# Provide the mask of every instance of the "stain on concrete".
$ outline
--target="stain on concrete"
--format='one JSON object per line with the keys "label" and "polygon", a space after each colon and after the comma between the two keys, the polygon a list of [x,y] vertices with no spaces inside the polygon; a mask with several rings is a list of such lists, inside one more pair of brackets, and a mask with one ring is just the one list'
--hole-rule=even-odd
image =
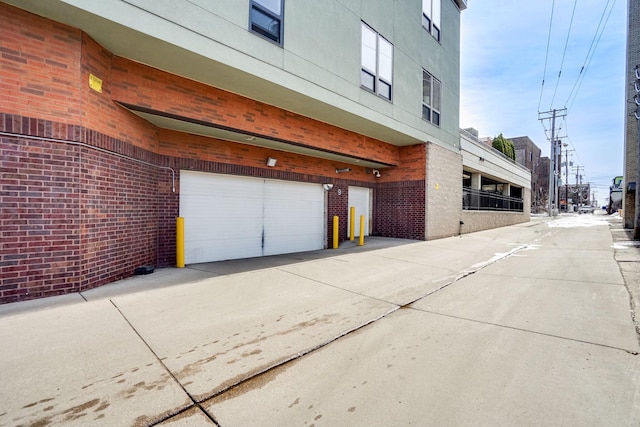
{"label": "stain on concrete", "polygon": [[[9,423],[0,421],[0,425],[15,425],[43,427],[54,425],[62,425],[73,422],[80,423],[84,425],[92,425],[99,421],[104,426],[109,417],[108,411],[113,405],[114,401],[132,398],[141,391],[148,395],[150,391],[163,389],[172,379],[168,373],[164,373],[155,381],[151,382],[139,381],[132,385],[126,386],[126,381],[131,381],[122,373],[113,376],[99,379],[78,388],[75,396],[66,396],[66,402],[61,402],[60,398],[48,397],[22,406],[22,413],[16,414],[16,418]],[[102,383],[114,392],[113,399],[108,396],[92,396],[88,389]],[[132,368],[129,372],[138,378],[142,378],[138,368]],[[185,397],[185,401],[179,409],[183,409],[193,403]],[[156,423],[163,419],[155,416],[148,418]],[[177,409],[170,412],[176,413]]]}
{"label": "stain on concrete", "polygon": [[30,408],[35,406],[39,404],[46,403],[51,401],[55,399],[53,398],[47,398],[31,403],[24,406],[23,405],[23,409]]}
{"label": "stain on concrete", "polygon": [[298,398],[300,397],[296,398],[294,402],[289,405],[288,408],[292,408],[294,406],[298,405],[300,402],[300,398]]}
{"label": "stain on concrete", "polygon": [[[185,379],[186,377],[200,373],[206,365],[221,357],[241,348],[258,344],[274,336],[285,336],[319,324],[330,324],[334,322],[335,318],[342,316],[338,313],[331,313],[300,322],[283,331],[276,332],[270,335],[263,335],[264,331],[257,337],[248,341],[235,344],[230,349],[217,352],[207,357],[186,365],[182,369],[175,373],[175,377],[179,380]],[[207,397],[213,395],[217,392],[225,389],[225,384],[232,382],[228,380],[219,386],[206,395]],[[261,353],[263,350],[255,349],[250,352],[241,353],[242,357],[254,356]],[[243,380],[252,376],[248,373],[235,377]],[[232,364],[236,362],[234,358],[226,364]],[[236,337],[241,335],[241,333],[236,333],[231,336]],[[227,341],[221,347],[225,347],[231,342]],[[271,363],[272,367],[277,363]],[[262,325],[255,327],[258,328],[264,326]],[[229,384],[233,385],[238,382]]]}
{"label": "stain on concrete", "polygon": [[273,366],[278,366],[270,370],[268,367],[260,367],[246,373],[230,379],[222,383],[219,387],[223,392],[213,397],[210,395],[196,397],[197,401],[202,402],[208,399],[208,403],[215,405],[215,404],[230,400],[245,394],[254,390],[260,389],[277,378],[280,374],[296,364],[299,359],[293,359],[283,364],[285,360],[279,362],[275,361]]}
{"label": "stain on concrete", "polygon": [[99,404],[101,400],[97,398],[90,400],[85,402],[81,404],[62,411],[62,415],[65,415],[63,422],[73,421],[83,417],[87,415],[87,410]]}

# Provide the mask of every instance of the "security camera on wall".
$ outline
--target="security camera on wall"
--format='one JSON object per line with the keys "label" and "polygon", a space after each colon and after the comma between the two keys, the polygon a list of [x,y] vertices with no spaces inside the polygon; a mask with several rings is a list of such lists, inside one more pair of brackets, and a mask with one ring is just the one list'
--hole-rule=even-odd
{"label": "security camera on wall", "polygon": [[380,173],[379,170],[375,169],[374,169],[373,171],[373,175],[378,178],[382,175]]}

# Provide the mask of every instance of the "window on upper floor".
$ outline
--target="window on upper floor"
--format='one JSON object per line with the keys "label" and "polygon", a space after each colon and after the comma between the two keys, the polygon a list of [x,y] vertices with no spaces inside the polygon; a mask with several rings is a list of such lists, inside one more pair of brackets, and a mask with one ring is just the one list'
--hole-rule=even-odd
{"label": "window on upper floor", "polygon": [[250,30],[255,33],[279,45],[282,45],[283,39],[283,6],[284,0],[250,0]]}
{"label": "window on upper floor", "polygon": [[436,40],[440,41],[441,35],[441,0],[423,0],[423,10],[422,19],[423,25],[432,35]]}
{"label": "window on upper floor", "polygon": [[371,91],[388,100],[392,100],[393,49],[393,45],[370,27],[363,22],[361,26],[362,49],[361,54],[361,86]]}
{"label": "window on upper floor", "polygon": [[435,78],[429,73],[423,69],[423,89],[422,112],[423,119],[428,121],[437,126],[440,126],[441,120],[441,82]]}

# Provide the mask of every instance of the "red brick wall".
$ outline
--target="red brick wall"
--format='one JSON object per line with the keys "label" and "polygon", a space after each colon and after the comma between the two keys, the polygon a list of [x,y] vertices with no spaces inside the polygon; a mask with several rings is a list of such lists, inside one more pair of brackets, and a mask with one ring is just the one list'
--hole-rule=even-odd
{"label": "red brick wall", "polygon": [[[112,56],[110,52],[104,49],[83,32],[81,48],[81,73],[79,82],[82,89],[82,99],[81,124],[86,128],[111,136],[119,136],[117,120],[121,118],[119,108],[111,101],[111,80],[110,82]],[[100,91],[89,88],[90,73],[101,80]]]}
{"label": "red brick wall", "polygon": [[[113,55],[84,33],[82,39],[82,71],[79,83],[82,89],[82,106],[81,123],[84,128],[97,132],[102,135],[120,140],[149,151],[158,153],[158,129],[114,102],[111,95],[112,81],[112,69]],[[91,89],[89,85],[90,73],[102,81],[101,92]]]}
{"label": "red brick wall", "polygon": [[81,68],[81,32],[77,30],[23,11],[5,4],[0,4],[0,68],[1,72],[0,85],[0,102],[3,112],[28,117],[36,117],[64,124],[80,124],[81,106],[80,72]]}
{"label": "red brick wall", "polygon": [[80,212],[81,221],[82,273],[81,289],[84,290],[132,275],[135,268],[144,265],[156,265],[156,253],[158,237],[158,223],[159,209],[166,194],[159,194],[157,190],[158,169],[132,161],[86,148],[81,148],[79,178],[81,191]]}
{"label": "red brick wall", "polygon": [[74,149],[45,141],[0,137],[2,185],[0,189],[0,280],[0,303],[77,291],[79,287],[81,257],[80,226],[80,191],[77,162],[79,153]]}
{"label": "red brick wall", "polygon": [[[131,275],[136,267],[143,265],[169,265],[175,263],[175,219],[177,215],[178,194],[171,192],[171,171],[89,148],[60,141],[23,137],[1,136],[0,141],[0,168],[3,178],[0,190],[0,231],[2,239],[0,250],[0,303],[86,290]],[[44,121],[0,114],[0,131],[20,134],[29,131],[33,122],[40,131],[34,135],[49,138],[51,129],[60,127]],[[83,132],[89,137],[102,141],[103,145],[124,147],[128,144],[104,137],[94,132]],[[67,137],[84,133],[73,126],[67,126]],[[138,153],[139,157],[152,157],[151,153]]]}
{"label": "red brick wall", "polygon": [[388,237],[425,240],[425,181],[408,181],[404,182],[382,183],[377,186],[374,198],[374,209],[373,234]]}
{"label": "red brick wall", "polygon": [[426,144],[412,146],[400,147],[399,153],[400,164],[397,168],[382,170],[382,175],[377,184],[374,199],[373,234],[388,237],[425,240],[425,184],[427,168],[426,163]]}

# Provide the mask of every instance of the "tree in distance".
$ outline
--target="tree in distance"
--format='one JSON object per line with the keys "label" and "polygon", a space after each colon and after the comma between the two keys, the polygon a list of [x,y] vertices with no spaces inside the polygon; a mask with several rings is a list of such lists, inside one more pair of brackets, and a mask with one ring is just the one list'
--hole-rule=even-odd
{"label": "tree in distance", "polygon": [[492,147],[496,149],[501,152],[514,161],[516,160],[515,149],[513,142],[505,138],[501,132],[497,137],[493,138],[492,143]]}

